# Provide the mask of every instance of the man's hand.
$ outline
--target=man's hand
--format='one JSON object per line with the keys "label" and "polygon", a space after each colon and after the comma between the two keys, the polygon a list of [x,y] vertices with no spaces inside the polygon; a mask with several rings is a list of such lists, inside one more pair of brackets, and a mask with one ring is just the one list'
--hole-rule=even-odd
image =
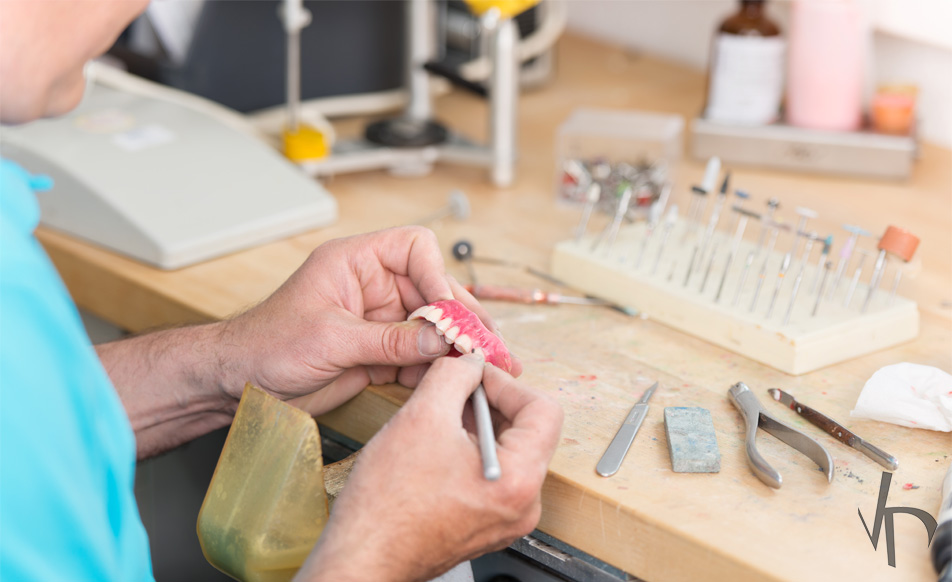
{"label": "man's hand", "polygon": [[419,227],[403,227],[331,241],[317,248],[297,272],[265,302],[225,324],[222,335],[223,349],[220,360],[226,363],[225,376],[233,378],[226,387],[237,399],[246,380],[316,415],[337,407],[368,385],[398,381],[413,388],[431,361],[452,349],[426,322],[406,322],[408,314],[424,304],[455,297],[476,313],[491,331],[499,332],[486,311],[454,280],[445,274],[442,255],[432,231]]}
{"label": "man's hand", "polygon": [[[118,392],[135,431],[139,458],[155,455],[231,422],[245,382],[250,382],[317,416],[350,399],[366,386],[397,381],[414,388],[431,361],[452,349],[428,322],[406,320],[408,313],[432,301],[456,298],[477,314],[491,332],[499,331],[485,309],[451,277],[447,276],[435,234],[423,227],[402,227],[327,242],[315,250],[300,268],[267,300],[232,320],[157,332],[97,346],[99,356]],[[513,361],[513,374],[521,373],[521,364]]]}
{"label": "man's hand", "polygon": [[[502,371],[484,363],[477,353],[458,358],[442,358],[434,363],[408,401],[363,449],[346,486],[334,505],[330,520],[314,550],[295,580],[357,580],[394,581],[429,580],[462,561],[505,546],[534,529],[541,512],[540,490],[561,431],[562,410],[552,398],[523,384]],[[476,435],[465,429],[464,412],[470,416],[468,398],[482,380],[490,403],[500,417],[497,426],[498,455],[503,475],[497,482],[484,479]]]}

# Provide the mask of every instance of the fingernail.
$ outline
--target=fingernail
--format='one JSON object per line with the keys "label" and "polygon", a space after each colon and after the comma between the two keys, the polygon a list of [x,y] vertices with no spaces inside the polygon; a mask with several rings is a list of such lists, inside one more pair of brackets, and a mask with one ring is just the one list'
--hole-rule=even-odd
{"label": "fingernail", "polygon": [[450,346],[444,341],[443,337],[437,334],[435,326],[431,324],[427,324],[421,329],[418,335],[418,349],[422,356],[429,357],[434,357],[442,355],[448,352]]}
{"label": "fingernail", "polygon": [[471,352],[460,357],[463,359],[469,360],[481,366],[485,361],[485,355],[481,349],[477,349]]}

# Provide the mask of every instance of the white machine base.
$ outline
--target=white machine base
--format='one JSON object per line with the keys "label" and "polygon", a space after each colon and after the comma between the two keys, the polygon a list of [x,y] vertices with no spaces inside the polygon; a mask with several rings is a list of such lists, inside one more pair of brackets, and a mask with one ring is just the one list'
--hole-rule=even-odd
{"label": "white machine base", "polygon": [[[554,249],[551,272],[557,278],[586,293],[638,309],[652,319],[795,376],[914,339],[918,335],[919,313],[915,302],[898,296],[891,300],[888,288],[877,291],[866,314],[861,311],[868,289],[862,282],[857,287],[849,308],[842,307],[853,271],[846,272],[832,300],[826,300],[826,291],[816,316],[812,316],[817,292],[811,293],[817,273],[815,257],[805,271],[788,325],[783,324],[800,264],[794,261],[784,279],[770,318],[765,317],[774,291],[782,255],[772,254],[755,309],[750,308],[764,255],[763,250],[752,264],[736,306],[732,306],[748,254],[756,245],[744,240],[729,269],[719,301],[714,302],[727,260],[730,243],[721,232],[715,235],[699,270],[694,268],[686,286],[683,281],[695,245],[692,237],[681,243],[685,227],[683,222],[674,226],[656,271],[654,266],[662,236],[660,227],[648,241],[639,268],[635,267],[643,245],[645,224],[624,227],[609,252],[603,244],[593,251],[594,236],[558,243]],[[712,248],[717,242],[717,255],[703,293],[699,292]],[[864,279],[872,267],[867,263]],[[831,273],[825,284],[831,285]]]}

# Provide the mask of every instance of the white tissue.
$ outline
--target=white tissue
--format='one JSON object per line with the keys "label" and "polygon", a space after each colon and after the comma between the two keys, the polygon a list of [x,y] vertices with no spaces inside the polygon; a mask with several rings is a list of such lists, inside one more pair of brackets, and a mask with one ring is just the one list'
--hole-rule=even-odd
{"label": "white tissue", "polygon": [[935,367],[909,363],[900,363],[884,367],[874,373],[866,383],[850,416],[854,418],[862,418],[894,423],[902,426],[948,432],[952,431],[952,375]]}

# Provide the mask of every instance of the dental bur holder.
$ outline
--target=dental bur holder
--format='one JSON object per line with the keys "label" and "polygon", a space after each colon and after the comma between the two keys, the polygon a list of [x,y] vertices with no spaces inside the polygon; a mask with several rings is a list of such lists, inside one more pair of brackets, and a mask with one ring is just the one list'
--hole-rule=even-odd
{"label": "dental bur holder", "polygon": [[747,385],[742,382],[737,382],[728,391],[729,400],[743,414],[746,424],[745,446],[749,466],[754,474],[768,486],[778,489],[782,486],[782,478],[779,472],[770,465],[757,450],[756,443],[757,429],[761,428],[805,455],[816,463],[831,483],[833,476],[833,460],[825,448],[812,438],[778,420],[767,412]]}

